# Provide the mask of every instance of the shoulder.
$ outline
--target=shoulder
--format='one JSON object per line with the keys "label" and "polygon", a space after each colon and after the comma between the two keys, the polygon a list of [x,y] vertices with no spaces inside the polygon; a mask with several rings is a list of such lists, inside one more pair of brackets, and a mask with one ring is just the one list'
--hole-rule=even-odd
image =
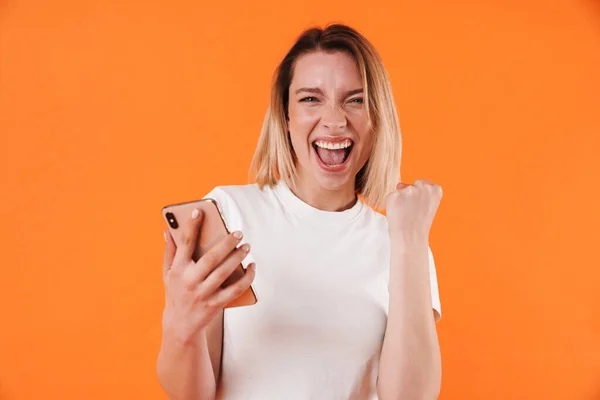
{"label": "shoulder", "polygon": [[238,185],[226,185],[214,187],[204,198],[209,198],[215,201],[227,220],[235,222],[250,219],[254,216],[259,216],[269,212],[268,211],[274,207],[274,197],[272,188],[265,187],[261,189],[257,183],[252,184]]}
{"label": "shoulder", "polygon": [[386,216],[379,212],[375,210],[366,204],[363,205],[366,209],[364,217],[364,222],[368,225],[370,229],[375,230],[382,233],[386,235],[388,234],[388,222]]}
{"label": "shoulder", "polygon": [[239,203],[240,201],[245,202],[252,202],[259,200],[267,195],[266,190],[261,188],[255,183],[251,184],[239,185],[223,185],[214,187],[209,193],[205,195],[205,198],[210,198],[217,201]]}

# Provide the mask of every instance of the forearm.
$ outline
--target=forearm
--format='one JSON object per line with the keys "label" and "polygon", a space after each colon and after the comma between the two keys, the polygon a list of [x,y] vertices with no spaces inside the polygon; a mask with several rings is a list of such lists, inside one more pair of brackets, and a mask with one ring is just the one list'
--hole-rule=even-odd
{"label": "forearm", "polygon": [[216,391],[216,384],[205,334],[201,333],[193,340],[185,340],[166,330],[164,335],[157,363],[157,373],[159,381],[165,392],[170,400],[214,400]]}
{"label": "forearm", "polygon": [[392,236],[391,244],[390,297],[388,319],[379,367],[378,392],[381,400],[405,400],[436,399],[439,393],[441,381],[441,358],[432,307],[428,263],[428,247],[427,240],[412,241],[408,243],[401,238]]}

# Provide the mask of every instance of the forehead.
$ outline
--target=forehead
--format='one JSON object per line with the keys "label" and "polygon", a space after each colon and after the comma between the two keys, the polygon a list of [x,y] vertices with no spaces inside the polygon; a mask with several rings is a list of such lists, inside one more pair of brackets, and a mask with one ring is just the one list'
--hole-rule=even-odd
{"label": "forehead", "polygon": [[322,86],[342,88],[353,85],[353,89],[361,86],[362,81],[358,67],[352,56],[344,52],[339,51],[333,52],[326,52],[319,51],[306,54],[297,59],[295,65],[291,85],[292,87],[303,86],[317,87]]}

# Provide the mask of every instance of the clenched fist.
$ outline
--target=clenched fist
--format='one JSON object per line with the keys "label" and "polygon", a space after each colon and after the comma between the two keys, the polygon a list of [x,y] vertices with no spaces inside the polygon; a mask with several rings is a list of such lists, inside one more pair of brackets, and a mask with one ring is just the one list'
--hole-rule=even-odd
{"label": "clenched fist", "polygon": [[418,241],[428,241],[429,233],[442,197],[442,190],[440,186],[434,183],[424,180],[416,180],[413,185],[399,183],[395,191],[389,194],[386,199],[386,214],[391,235],[399,236],[406,240],[411,242]]}

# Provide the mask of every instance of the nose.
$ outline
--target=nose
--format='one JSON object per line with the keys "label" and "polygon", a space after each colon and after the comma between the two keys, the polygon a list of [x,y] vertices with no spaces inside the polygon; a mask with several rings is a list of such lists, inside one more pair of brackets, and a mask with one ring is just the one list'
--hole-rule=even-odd
{"label": "nose", "polygon": [[331,130],[335,131],[343,128],[347,125],[347,120],[342,108],[335,105],[333,105],[325,108],[324,113],[322,117],[322,121],[325,127]]}

